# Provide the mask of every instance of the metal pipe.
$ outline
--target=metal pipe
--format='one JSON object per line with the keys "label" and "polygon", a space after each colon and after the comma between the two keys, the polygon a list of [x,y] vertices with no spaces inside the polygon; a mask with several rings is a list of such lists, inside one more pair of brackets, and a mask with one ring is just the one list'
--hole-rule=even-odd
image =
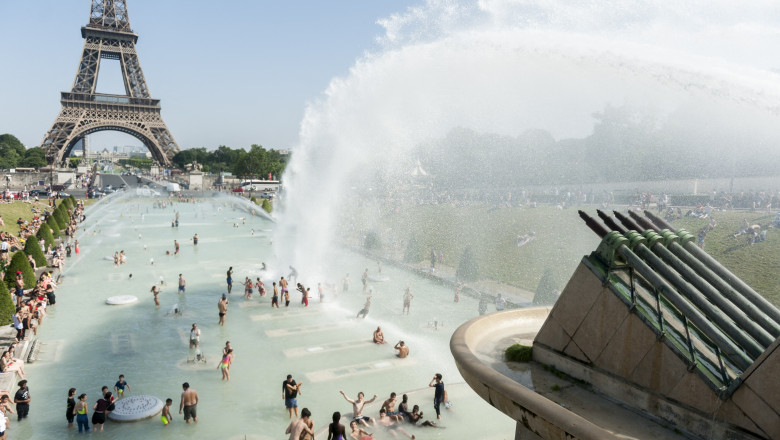
{"label": "metal pipe", "polygon": [[617,211],[613,211],[613,213],[617,219],[621,221],[624,225],[630,229],[640,232],[646,230],[640,226],[635,222],[621,213]]}
{"label": "metal pipe", "polygon": [[[713,305],[705,295],[689,283],[667,264],[663,261],[646,246],[640,243],[634,247],[634,252],[645,260],[652,269],[659,273],[676,288],[678,292],[697,307],[704,315],[715,323],[725,333],[733,340],[737,342],[754,359],[761,355],[766,347],[774,341],[768,334],[764,334],[769,341],[764,347],[751,338],[719,309]],[[677,258],[675,262],[680,263]],[[725,300],[720,303],[727,303]],[[664,246],[657,244],[656,246]]]}
{"label": "metal pipe", "polygon": [[752,359],[746,356],[742,349],[735,345],[733,341],[725,336],[722,331],[715,327],[699,310],[692,306],[690,302],[677,293],[668,283],[625,245],[620,245],[617,251],[646,279],[678,309],[685,316],[691,321],[708,337],[717,345],[723,349],[724,353],[736,366],[744,371],[752,364]]}
{"label": "metal pipe", "polygon": [[[759,310],[773,321],[775,327],[780,326],[780,310],[768,301],[726,268],[692,242],[686,242],[683,247],[715,274],[731,287],[742,295]],[[671,225],[661,218],[648,211],[644,211],[645,215],[649,218],[656,224],[672,231],[677,231]],[[772,333],[776,336],[779,333]]]}
{"label": "metal pipe", "polygon": [[645,210],[644,213],[655,225],[662,229],[668,229],[675,232],[675,228],[672,225],[662,218],[658,216],[647,210]]}
{"label": "metal pipe", "polygon": [[614,219],[602,211],[597,209],[597,214],[602,220],[606,226],[621,233],[624,234],[628,231],[616,223]]}
{"label": "metal pipe", "polygon": [[632,210],[633,211],[629,211],[629,216],[641,226],[646,230],[651,229],[659,233],[661,229],[656,226],[646,218],[641,216]]}
{"label": "metal pipe", "polygon": [[749,319],[745,319],[744,316],[736,321],[741,324],[744,321],[749,321],[761,327],[774,338],[780,337],[780,323],[773,321],[771,317],[762,312],[755,304],[750,301],[712,271],[704,264],[693,256],[684,248],[679,243],[673,242],[669,244],[669,250],[695,271],[700,276],[716,289],[720,294],[738,307]]}
{"label": "metal pipe", "polygon": [[607,235],[608,231],[599,223],[597,221],[581,210],[577,210],[579,215],[585,222],[587,226],[601,238]]}
{"label": "metal pipe", "polygon": [[[615,250],[654,287],[658,290],[658,294],[663,294],[668,300],[700,329],[703,333],[724,350],[725,355],[739,368],[743,370],[748,368],[752,361],[740,348],[719,329],[714,326],[704,315],[667,283],[665,279],[658,274],[645,262],[625,245],[621,245]],[[588,227],[601,237],[605,236],[608,232],[601,224],[582,211],[578,211],[580,216],[585,222]],[[658,258],[642,245],[653,257]]]}
{"label": "metal pipe", "polygon": [[660,242],[656,242],[650,249],[657,254],[667,263],[683,276],[684,279],[693,284],[698,291],[708,300],[713,303],[731,319],[735,323],[745,331],[760,344],[763,350],[774,342],[775,338],[766,330],[754,321],[749,319],[745,319],[745,312],[725,297],[716,289],[702,278],[690,267],[683,262]]}
{"label": "metal pipe", "polygon": [[[739,301],[740,295],[727,286],[726,295],[717,290],[693,269],[679,258],[669,249],[658,241],[650,248],[684,277],[684,279],[693,284],[706,299],[713,303],[735,323],[744,330],[762,346],[762,351],[774,341],[778,334],[772,330],[780,331],[780,327],[775,329],[773,325],[763,326],[758,323],[769,321],[748,301]],[[627,226],[632,228],[638,225],[619,213],[615,212],[616,217]],[[670,248],[678,248],[681,253],[690,256],[679,244],[674,242],[670,244]],[[747,311],[753,319],[744,319]],[[636,219],[643,219],[634,213],[630,213]],[[688,296],[684,287],[678,286],[674,283],[679,288]],[[702,264],[700,262],[697,266],[701,269]],[[689,257],[689,261],[694,259]]]}

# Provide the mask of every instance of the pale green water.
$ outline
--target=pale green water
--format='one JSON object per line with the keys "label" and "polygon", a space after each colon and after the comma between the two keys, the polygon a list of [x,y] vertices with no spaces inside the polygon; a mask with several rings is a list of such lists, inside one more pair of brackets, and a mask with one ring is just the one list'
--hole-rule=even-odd
{"label": "pale green water", "polygon": [[[67,390],[70,386],[88,394],[90,406],[97,400],[101,385],[112,387],[119,374],[124,374],[134,393],[174,398],[172,426],[164,429],[158,417],[130,424],[107,423],[101,439],[134,438],[283,438],[289,419],[282,400],[281,383],[288,373],[304,384],[298,407],[311,409],[316,430],[326,427],[334,411],[351,412],[351,406],[338,395],[341,388],[353,398],[360,390],[380,402],[392,392],[401,393],[422,389],[410,397],[410,404],[418,404],[428,417],[436,417],[432,406],[433,390],[425,388],[435,372],[442,372],[454,407],[443,413],[442,429],[405,427],[419,438],[514,438],[514,422],[485,403],[461,382],[447,343],[457,325],[477,315],[476,300],[463,296],[455,305],[452,291],[393,268],[382,268],[389,281],[373,284],[375,293],[367,320],[354,319],[364,301],[359,278],[366,266],[375,274],[376,263],[346,252],[333,253],[320,272],[334,274],[326,279],[310,279],[302,272],[299,279],[315,293],[317,281],[339,284],[337,299],[331,292],[322,305],[315,297],[308,308],[301,307],[299,294],[292,292],[290,308],[270,309],[270,295],[243,299],[243,276],[260,277],[260,261],[266,261],[270,271],[261,277],[268,287],[295,262],[274,262],[270,241],[274,224],[262,218],[248,218],[244,226],[239,219],[246,214],[212,202],[177,204],[164,210],[153,208],[150,200],[134,199],[99,204],[87,211],[86,231],[80,233],[81,255],[70,259],[56,301],[38,335],[44,344],[38,361],[26,367],[32,399],[29,419],[20,423],[11,421],[10,438],[61,438],[78,436],[75,426],[68,432],[64,415]],[[200,396],[198,425],[185,425],[178,411],[181,383],[187,380]],[[201,349],[210,361],[205,367],[194,367],[183,362],[191,353],[186,342],[193,321],[202,329]],[[234,286],[225,327],[218,327],[216,302],[225,289],[225,270],[234,267]],[[237,354],[229,382],[223,382],[216,368],[224,341],[230,340]],[[105,298],[116,295],[136,295],[140,301],[126,306],[105,306]],[[409,316],[401,316],[403,289],[410,284],[415,295]],[[398,361],[391,346],[402,338],[411,348],[410,358]],[[162,277],[167,283],[160,295],[161,307],[155,308],[149,288]],[[379,347],[370,342],[371,332],[381,324],[389,343]],[[104,258],[124,248],[129,263],[118,268]],[[176,278],[181,272],[187,280],[187,292],[179,297],[176,292]],[[349,271],[352,281],[350,292],[342,295],[339,281]],[[180,256],[165,256],[165,250],[172,250],[174,238],[181,244]],[[184,311],[181,317],[165,316],[177,302]],[[181,212],[181,227],[170,228],[175,209]],[[427,326],[434,317],[444,321],[445,327],[435,330]],[[378,417],[378,404],[365,409],[369,416]],[[378,439],[393,438],[381,429],[376,429]],[[190,240],[196,232],[201,240],[196,248]]]}

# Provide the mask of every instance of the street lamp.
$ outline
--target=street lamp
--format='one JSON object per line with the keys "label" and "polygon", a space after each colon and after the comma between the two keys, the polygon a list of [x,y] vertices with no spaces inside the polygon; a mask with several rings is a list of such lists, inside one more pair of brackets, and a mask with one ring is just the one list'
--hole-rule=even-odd
{"label": "street lamp", "polygon": [[56,152],[50,149],[47,153],[46,158],[47,156],[47,161],[49,162],[50,174],[50,182],[49,193],[52,194],[53,192],[53,171],[55,164],[54,166],[56,159]]}

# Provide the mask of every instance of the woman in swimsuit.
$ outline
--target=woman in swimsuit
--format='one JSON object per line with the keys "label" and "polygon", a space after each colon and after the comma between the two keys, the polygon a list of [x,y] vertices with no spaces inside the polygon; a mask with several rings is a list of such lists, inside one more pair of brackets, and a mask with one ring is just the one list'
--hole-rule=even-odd
{"label": "woman in swimsuit", "polygon": [[150,291],[153,293],[154,297],[154,301],[156,306],[160,306],[160,304],[158,296],[160,292],[159,286],[153,285]]}
{"label": "woman in swimsuit", "polygon": [[346,440],[345,426],[339,423],[341,416],[340,412],[334,412],[332,417],[333,423],[329,424],[328,433],[328,440]]}
{"label": "woman in swimsuit", "polygon": [[216,369],[221,369],[222,373],[222,380],[230,380],[229,371],[228,367],[230,363],[230,354],[232,353],[232,349],[228,349],[225,353],[220,363]]}
{"label": "woman in swimsuit", "polygon": [[88,406],[86,403],[86,399],[87,395],[83,393],[84,394],[79,395],[79,400],[76,404],[74,408],[74,413],[78,425],[79,433],[86,429],[87,433],[90,429],[89,425],[88,410]]}
{"label": "woman in swimsuit", "polygon": [[93,407],[94,413],[93,411],[92,422],[96,431],[99,425],[99,430],[102,431],[106,418],[106,412],[110,404],[111,393],[107,392],[104,397],[98,400]]}

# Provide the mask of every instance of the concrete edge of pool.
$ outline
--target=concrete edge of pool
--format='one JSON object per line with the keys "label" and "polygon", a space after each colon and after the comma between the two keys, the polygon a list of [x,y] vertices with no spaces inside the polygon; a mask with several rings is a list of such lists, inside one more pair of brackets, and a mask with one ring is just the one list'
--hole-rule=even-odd
{"label": "concrete edge of pool", "polygon": [[517,421],[515,439],[538,438],[533,432],[544,438],[615,439],[620,438],[590,421],[554,402],[490,367],[478,358],[476,352],[479,345],[492,335],[500,333],[516,333],[523,328],[523,323],[534,322],[541,326],[552,308],[540,308],[520,309],[489,314],[475,318],[461,325],[452,336],[450,346],[457,367],[464,379],[478,395],[497,409]]}

